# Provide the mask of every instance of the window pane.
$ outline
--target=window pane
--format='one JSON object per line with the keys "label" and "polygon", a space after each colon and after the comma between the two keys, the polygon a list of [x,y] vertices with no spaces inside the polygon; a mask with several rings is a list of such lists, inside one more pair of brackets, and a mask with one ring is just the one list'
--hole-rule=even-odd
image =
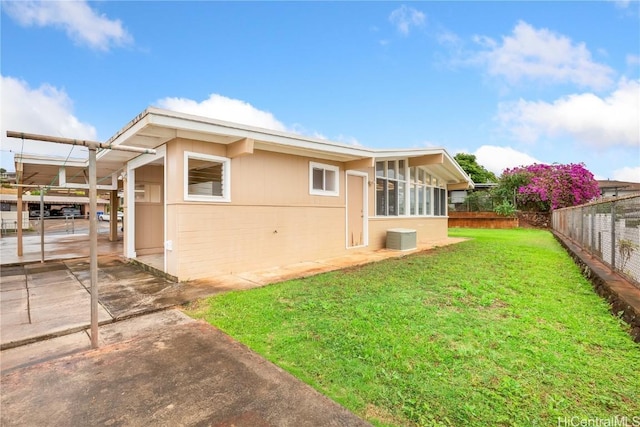
{"label": "window pane", "polygon": [[440,189],[441,206],[440,215],[445,216],[446,216],[447,204],[447,197],[446,190],[444,189]]}
{"label": "window pane", "polygon": [[[415,185],[411,185],[410,190],[410,215],[416,215],[416,187]],[[413,170],[413,169],[414,168],[410,169]]]}
{"label": "window pane", "polygon": [[135,187],[135,200],[138,201],[145,201],[146,197],[146,190],[145,192],[146,186],[143,184],[136,184]]}
{"label": "window pane", "polygon": [[425,182],[425,172],[422,168],[418,168],[418,182],[424,184]]}
{"label": "window pane", "polygon": [[435,189],[434,194],[434,215],[438,216],[439,214],[440,216],[440,206],[441,202],[440,197],[440,193],[438,189]]}
{"label": "window pane", "polygon": [[398,214],[401,215],[405,215],[406,211],[405,207],[406,201],[406,184],[403,182],[398,182]]}
{"label": "window pane", "polygon": [[410,180],[411,182],[415,182],[416,180],[416,167],[411,167],[410,170]]}
{"label": "window pane", "polygon": [[384,172],[385,162],[381,161],[377,161],[379,162],[376,162],[376,176],[383,177],[385,176],[385,170]]}
{"label": "window pane", "polygon": [[315,190],[324,190],[324,170],[319,168],[313,168],[312,174],[313,180],[312,188]]}
{"label": "window pane", "polygon": [[309,194],[323,196],[339,196],[339,167],[333,165],[321,164],[322,163],[309,162],[309,179],[308,183],[309,187]]}
{"label": "window pane", "polygon": [[188,183],[189,195],[223,196],[223,184],[222,180],[223,174],[223,163],[200,159],[188,158]]}
{"label": "window pane", "polygon": [[388,193],[388,210],[387,208],[388,215],[398,215],[397,209],[398,195],[398,189],[397,182],[389,180],[387,185]]}
{"label": "window pane", "polygon": [[387,177],[391,179],[395,179],[396,177],[396,162],[394,161],[388,161],[388,166]]}
{"label": "window pane", "polygon": [[425,215],[424,206],[424,200],[425,194],[424,187],[419,186],[417,187],[418,201],[418,215]]}
{"label": "window pane", "polygon": [[430,187],[426,187],[425,202],[426,202],[425,215],[432,215],[432,188]]}
{"label": "window pane", "polygon": [[386,180],[378,178],[376,181],[376,215],[386,215]]}
{"label": "window pane", "polygon": [[332,170],[325,170],[325,190],[328,191],[336,191],[336,172]]}
{"label": "window pane", "polygon": [[398,165],[398,176],[399,180],[405,180],[405,160],[399,160]]}

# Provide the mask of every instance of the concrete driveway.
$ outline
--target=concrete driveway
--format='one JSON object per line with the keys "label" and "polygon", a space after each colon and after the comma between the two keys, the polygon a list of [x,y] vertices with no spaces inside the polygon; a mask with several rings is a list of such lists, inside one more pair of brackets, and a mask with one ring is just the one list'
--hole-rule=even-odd
{"label": "concrete driveway", "polygon": [[369,424],[208,324],[190,318],[174,307],[188,301],[233,289],[244,289],[262,285],[229,276],[223,280],[192,283],[176,283],[157,277],[115,255],[99,256],[98,282],[99,292],[99,349],[90,349],[90,283],[89,260],[85,258],[20,265],[4,266],[0,270],[0,338],[2,345],[0,356],[0,426],[68,425],[122,425],[291,426],[364,426]]}
{"label": "concrete driveway", "polygon": [[[90,324],[90,281],[89,258],[79,258],[70,260],[2,267],[0,271],[0,349],[7,349],[39,340],[72,333],[88,328]],[[153,275],[115,255],[98,257],[99,324],[106,324],[123,319],[172,307],[206,296],[213,295],[230,289],[230,285],[213,282],[201,283],[176,283]]]}
{"label": "concrete driveway", "polygon": [[[366,422],[206,323],[189,318],[177,310],[169,310],[100,327],[104,347],[29,366],[19,367],[3,375],[0,402],[0,424],[4,426],[33,426],[38,425],[61,426],[77,425],[142,426],[299,426],[369,426]],[[71,335],[1,352],[4,359],[17,351],[43,351],[43,347],[56,340],[71,340]]]}

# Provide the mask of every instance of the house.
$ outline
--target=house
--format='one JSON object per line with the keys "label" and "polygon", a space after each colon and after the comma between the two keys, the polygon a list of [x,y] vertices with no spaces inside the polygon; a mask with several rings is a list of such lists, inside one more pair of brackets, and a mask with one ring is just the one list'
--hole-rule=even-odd
{"label": "house", "polygon": [[[377,150],[335,143],[324,140],[153,108],[148,108],[109,140],[108,144],[156,149],[154,154],[140,154],[124,151],[100,150],[97,155],[100,189],[112,191],[112,204],[117,202],[116,194],[120,183],[124,194],[124,257],[143,261],[147,256],[160,257],[163,272],[180,280],[196,279],[345,255],[355,251],[374,251],[385,247],[387,230],[399,228],[415,230],[418,244],[447,238],[447,190],[472,188],[474,184],[444,148]],[[58,162],[58,186],[70,185],[66,166]],[[16,170],[29,177],[29,158],[23,157]]]}
{"label": "house", "polygon": [[630,182],[611,180],[597,180],[601,193],[602,197],[615,197],[628,195],[640,193],[640,182]]}

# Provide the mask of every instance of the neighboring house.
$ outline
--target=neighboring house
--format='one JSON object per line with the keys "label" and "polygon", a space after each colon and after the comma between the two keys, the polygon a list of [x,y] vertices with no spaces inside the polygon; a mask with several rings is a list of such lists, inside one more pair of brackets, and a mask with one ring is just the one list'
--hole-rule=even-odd
{"label": "neighboring house", "polygon": [[612,180],[597,180],[601,193],[602,197],[615,197],[628,195],[633,194],[640,193],[640,182],[628,182]]}
{"label": "neighboring house", "polygon": [[[447,238],[447,190],[473,188],[473,182],[444,148],[377,150],[339,144],[323,140],[152,108],[148,108],[109,140],[109,144],[154,148],[156,155],[110,150],[98,151],[98,168],[112,176],[103,180],[115,193],[118,179],[122,179],[124,194],[124,257],[143,260],[146,255],[162,256],[164,272],[181,280],[196,279],[346,255],[354,251],[374,251],[385,247],[387,229],[402,228],[416,230],[418,244]],[[28,158],[24,157],[22,168],[27,176]]]}
{"label": "neighboring house", "polygon": [[499,184],[489,182],[491,183],[474,183],[474,186],[472,190],[453,190],[449,191],[449,200],[451,207],[455,209],[467,210],[469,209],[464,209],[467,198],[471,193],[476,192],[483,192],[489,194],[489,191],[496,187]]}
{"label": "neighboring house", "polygon": [[14,172],[10,172],[4,171],[6,172],[0,172],[0,184],[5,185],[14,184],[16,181],[16,173]]}

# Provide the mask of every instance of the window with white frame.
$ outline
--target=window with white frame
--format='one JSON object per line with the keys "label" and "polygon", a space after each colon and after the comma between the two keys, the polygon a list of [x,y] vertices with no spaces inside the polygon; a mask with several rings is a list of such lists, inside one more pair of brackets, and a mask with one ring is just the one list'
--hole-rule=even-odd
{"label": "window with white frame", "polygon": [[376,161],[376,215],[389,216],[405,215],[406,206],[406,161],[403,159],[399,160]]}
{"label": "window with white frame", "polygon": [[230,201],[230,159],[228,158],[186,151],[184,157],[184,168],[185,174],[184,178],[185,186],[184,190],[185,200],[198,201],[207,201],[226,202]]}
{"label": "window with white frame", "polygon": [[409,167],[407,160],[403,159],[393,160],[376,161],[376,216],[446,216],[447,200],[447,193],[441,180],[431,175],[426,167],[420,166]]}
{"label": "window with white frame", "polygon": [[311,195],[339,196],[339,168],[336,166],[313,162],[309,162],[309,191]]}

